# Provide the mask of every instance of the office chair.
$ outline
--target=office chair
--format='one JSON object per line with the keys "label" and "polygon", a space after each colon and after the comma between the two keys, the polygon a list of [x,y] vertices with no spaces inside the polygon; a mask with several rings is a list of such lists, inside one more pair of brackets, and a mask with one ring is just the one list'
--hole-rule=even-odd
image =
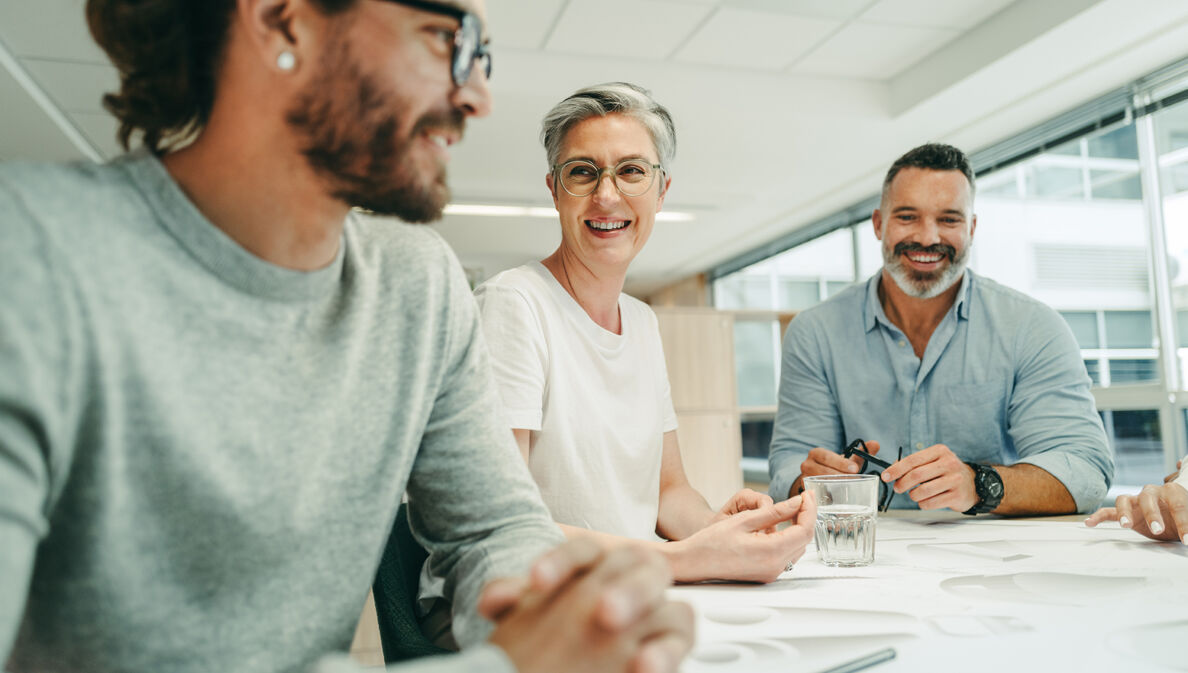
{"label": "office chair", "polygon": [[389,664],[416,658],[450,652],[435,645],[422,633],[416,609],[420,572],[429,553],[414,540],[409,527],[406,503],[400,505],[374,581],[373,592],[384,659]]}

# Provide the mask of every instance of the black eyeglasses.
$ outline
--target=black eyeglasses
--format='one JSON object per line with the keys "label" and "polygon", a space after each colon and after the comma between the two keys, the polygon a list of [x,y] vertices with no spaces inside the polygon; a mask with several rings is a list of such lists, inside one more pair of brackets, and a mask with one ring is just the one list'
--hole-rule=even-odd
{"label": "black eyeglasses", "polygon": [[459,87],[465,85],[471,74],[474,63],[479,61],[486,77],[490,79],[492,66],[491,57],[488,47],[482,40],[482,23],[476,15],[453,5],[423,0],[383,0],[423,11],[449,16],[458,20],[460,24],[454,35],[453,54],[451,68],[451,74],[454,84]]}
{"label": "black eyeglasses", "polygon": [[[885,469],[889,468],[891,464],[869,453],[863,439],[856,439],[845,448],[842,456],[846,458],[857,456],[863,459],[864,464],[860,474],[869,474],[880,475]],[[884,482],[880,478],[879,512],[886,512],[894,495],[894,491],[890,483]],[[898,456],[897,461],[902,459],[903,447],[898,448]]]}

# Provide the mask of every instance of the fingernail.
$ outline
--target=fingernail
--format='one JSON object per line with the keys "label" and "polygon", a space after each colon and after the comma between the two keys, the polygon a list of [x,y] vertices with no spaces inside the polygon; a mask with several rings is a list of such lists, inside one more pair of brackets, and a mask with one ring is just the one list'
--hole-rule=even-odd
{"label": "fingernail", "polygon": [[1128,528],[1132,525],[1128,517],[1122,516],[1124,517],[1120,517],[1119,522],[1120,526],[1124,528]]}
{"label": "fingernail", "polygon": [[885,472],[880,474],[881,481],[888,482],[890,481],[889,476]]}
{"label": "fingernail", "polygon": [[1157,522],[1151,522],[1149,527],[1153,533],[1157,535],[1162,533],[1164,531],[1164,527],[1161,523]]}
{"label": "fingernail", "polygon": [[641,664],[641,670],[659,673],[670,669],[667,652],[658,647],[652,647],[647,649],[643,652]]}
{"label": "fingernail", "polygon": [[631,617],[629,599],[617,591],[606,596],[604,600],[607,610],[608,616],[613,622],[615,626],[624,626],[628,624]]}
{"label": "fingernail", "polygon": [[536,579],[546,585],[552,585],[557,582],[559,575],[554,563],[550,559],[545,559],[538,564],[535,569],[535,573]]}
{"label": "fingernail", "polygon": [[1182,542],[1186,545],[1188,545],[1188,534],[1185,534],[1182,539]]}
{"label": "fingernail", "polygon": [[854,473],[858,472],[859,468],[855,465],[850,463],[847,467],[847,471]]}

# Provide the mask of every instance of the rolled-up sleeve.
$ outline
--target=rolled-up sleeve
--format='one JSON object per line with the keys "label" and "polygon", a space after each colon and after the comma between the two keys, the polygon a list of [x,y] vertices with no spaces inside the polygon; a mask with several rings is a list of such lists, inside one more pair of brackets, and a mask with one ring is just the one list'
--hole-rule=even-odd
{"label": "rolled-up sleeve", "polygon": [[1022,463],[1032,464],[1050,473],[1064,485],[1075,500],[1078,512],[1093,511],[1105,497],[1114,473],[1113,457],[1090,390],[1090,382],[1073,335],[1061,317],[1047,307],[1037,307],[1028,328],[1020,330],[1016,345],[1017,363],[1013,393],[1008,405],[1008,430]]}
{"label": "rolled-up sleeve", "polygon": [[770,495],[777,502],[788,498],[790,489],[800,473],[800,467],[811,449],[817,447],[834,447],[842,445],[842,428],[835,392],[828,381],[826,351],[822,346],[816,319],[811,313],[804,313],[792,320],[784,337],[778,405],[769,457]]}

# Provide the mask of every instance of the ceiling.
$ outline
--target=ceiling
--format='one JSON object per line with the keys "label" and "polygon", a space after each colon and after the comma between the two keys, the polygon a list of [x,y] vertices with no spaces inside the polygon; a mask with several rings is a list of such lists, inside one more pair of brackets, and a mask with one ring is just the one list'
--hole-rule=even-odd
{"label": "ceiling", "polygon": [[[632,267],[627,290],[643,295],[754,248],[875,192],[884,168],[908,147],[938,139],[973,152],[1188,54],[1188,3],[1181,0],[598,0],[488,0],[489,23],[494,45],[494,114],[471,124],[465,141],[454,149],[449,173],[456,203],[552,207],[544,185],[545,159],[538,138],[540,117],[557,101],[583,85],[622,79],[646,86],[672,111],[678,130],[678,150],[665,210],[693,218],[658,222],[652,238]],[[101,94],[117,87],[116,73],[86,32],[81,0],[0,1],[0,159],[26,158],[55,160],[116,155],[115,122],[100,106]],[[437,226],[465,264],[486,274],[546,256],[559,242],[558,224],[550,217],[447,215]]]}

